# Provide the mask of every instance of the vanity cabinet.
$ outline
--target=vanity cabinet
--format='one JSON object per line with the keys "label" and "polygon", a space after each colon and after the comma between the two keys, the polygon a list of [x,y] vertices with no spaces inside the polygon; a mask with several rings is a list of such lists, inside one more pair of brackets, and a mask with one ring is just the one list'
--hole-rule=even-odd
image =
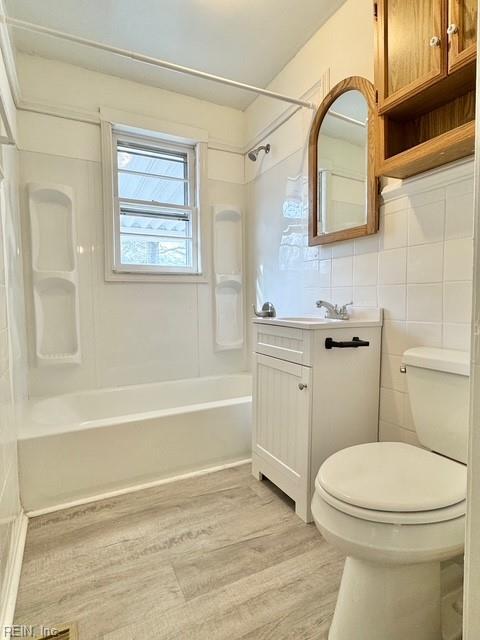
{"label": "vanity cabinet", "polygon": [[308,497],[301,485],[309,465],[309,448],[312,402],[312,368],[261,354],[255,354],[254,389],[255,455],[258,464],[254,463],[254,475],[259,476],[260,468],[276,484],[296,500],[296,511],[303,520],[310,521]]}
{"label": "vanity cabinet", "polygon": [[472,154],[474,150],[475,122],[476,38],[477,0],[379,0],[374,3],[374,17],[376,29],[376,49],[375,72],[379,118],[377,165],[379,175],[406,178]]}
{"label": "vanity cabinet", "polygon": [[[348,446],[377,440],[380,362],[381,322],[378,318],[361,323],[339,321],[314,324],[289,322],[283,325],[281,319],[254,320],[255,351],[254,361],[252,473],[260,481],[264,475],[295,501],[296,512],[305,523],[312,521],[310,506],[316,476],[323,461],[332,453]],[[332,338],[336,341],[351,341],[355,335],[369,342],[368,348],[326,348],[326,338]]]}

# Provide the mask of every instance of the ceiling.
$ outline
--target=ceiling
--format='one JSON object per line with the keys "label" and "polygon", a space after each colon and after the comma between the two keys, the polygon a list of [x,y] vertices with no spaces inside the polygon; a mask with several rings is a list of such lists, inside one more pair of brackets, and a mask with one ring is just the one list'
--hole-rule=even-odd
{"label": "ceiling", "polygon": [[[258,86],[265,87],[330,16],[343,4],[343,0],[5,0],[9,16],[201,70]],[[74,64],[97,71],[118,76],[241,109],[245,108],[255,98],[254,94],[141,64],[90,48],[13,28],[15,46],[18,50]]]}

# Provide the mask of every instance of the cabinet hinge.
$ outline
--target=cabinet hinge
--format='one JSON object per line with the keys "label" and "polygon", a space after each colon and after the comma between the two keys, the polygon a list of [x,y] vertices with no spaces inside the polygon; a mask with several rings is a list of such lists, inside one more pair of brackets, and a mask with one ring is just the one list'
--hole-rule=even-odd
{"label": "cabinet hinge", "polygon": [[377,20],[378,20],[378,3],[376,2],[375,1],[373,7],[374,19]]}

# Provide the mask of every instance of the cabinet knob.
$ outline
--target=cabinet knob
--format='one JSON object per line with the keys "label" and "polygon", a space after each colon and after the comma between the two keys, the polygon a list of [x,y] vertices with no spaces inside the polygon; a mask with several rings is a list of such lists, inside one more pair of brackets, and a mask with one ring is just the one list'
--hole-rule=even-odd
{"label": "cabinet knob", "polygon": [[307,388],[307,384],[301,383],[298,384],[298,389],[301,391]]}
{"label": "cabinet knob", "polygon": [[437,36],[433,36],[430,40],[429,44],[431,48],[435,47],[439,47],[441,43],[441,38]]}
{"label": "cabinet knob", "polygon": [[447,33],[450,37],[451,36],[458,33],[459,29],[457,25],[453,23],[449,25],[447,29]]}

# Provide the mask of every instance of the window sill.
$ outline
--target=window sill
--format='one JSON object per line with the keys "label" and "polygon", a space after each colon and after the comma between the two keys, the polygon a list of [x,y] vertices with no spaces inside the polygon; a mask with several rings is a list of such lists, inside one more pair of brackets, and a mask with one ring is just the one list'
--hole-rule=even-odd
{"label": "window sill", "polygon": [[187,283],[206,284],[210,281],[205,273],[199,274],[186,273],[170,274],[166,274],[122,272],[114,272],[110,271],[105,274],[105,279],[107,282],[154,283],[161,283],[180,284]]}

